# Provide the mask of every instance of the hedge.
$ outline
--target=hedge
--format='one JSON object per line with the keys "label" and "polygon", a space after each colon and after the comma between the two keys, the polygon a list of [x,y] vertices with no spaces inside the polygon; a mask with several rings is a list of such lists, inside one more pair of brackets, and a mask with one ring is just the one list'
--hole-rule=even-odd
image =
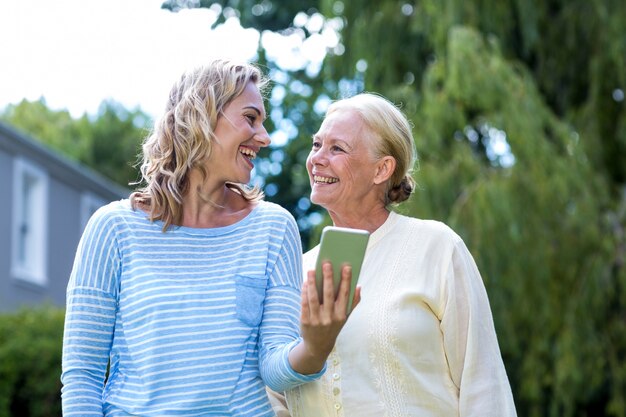
{"label": "hedge", "polygon": [[62,415],[60,393],[61,385],[60,381],[64,316],[64,310],[48,306],[43,306],[32,309],[21,309],[16,312],[0,314],[0,417],[58,417]]}

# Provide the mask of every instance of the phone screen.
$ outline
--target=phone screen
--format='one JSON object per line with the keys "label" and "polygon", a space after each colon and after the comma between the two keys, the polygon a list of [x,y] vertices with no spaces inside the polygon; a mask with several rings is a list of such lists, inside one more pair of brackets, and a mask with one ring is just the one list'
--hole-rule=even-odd
{"label": "phone screen", "polygon": [[348,305],[348,312],[352,311],[352,303],[355,290],[370,234],[367,230],[345,228],[333,226],[328,226],[323,229],[321,238],[320,247],[316,263],[316,281],[317,291],[320,298],[320,302],[323,302],[322,261],[330,261],[333,267],[334,291],[337,292],[341,278],[341,270],[343,265],[348,264],[352,266],[352,276],[349,300]]}

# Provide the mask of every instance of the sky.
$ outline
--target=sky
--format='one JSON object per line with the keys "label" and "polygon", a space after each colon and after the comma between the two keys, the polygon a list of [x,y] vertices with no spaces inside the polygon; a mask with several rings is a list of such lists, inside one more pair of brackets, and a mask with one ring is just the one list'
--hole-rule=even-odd
{"label": "sky", "polygon": [[54,110],[66,109],[76,118],[85,113],[94,114],[103,100],[112,99],[131,109],[139,108],[154,118],[162,112],[170,87],[185,70],[214,57],[230,57],[249,61],[255,58],[260,34],[252,29],[243,29],[235,17],[211,31],[217,15],[213,10],[205,9],[184,10],[176,13],[161,9],[162,0],[30,0],[26,1],[0,0],[0,110],[10,103],[16,104],[25,99],[32,101],[44,97],[48,106]]}
{"label": "sky", "polygon": [[[162,114],[170,88],[184,71],[213,58],[222,57],[251,61],[256,59],[259,41],[265,50],[266,56],[284,70],[304,69],[312,76],[316,75],[328,50],[338,53],[343,51],[338,34],[342,24],[341,18],[325,19],[318,13],[311,15],[300,13],[294,18],[294,30],[285,35],[242,28],[237,17],[229,17],[225,23],[212,28],[219,12],[208,8],[182,10],[176,13],[161,9],[162,0],[0,0],[0,111],[23,100],[35,101],[43,97],[48,107],[54,110],[68,110],[75,119],[86,113],[94,116],[103,100],[114,100],[129,110],[140,109],[154,120]],[[287,119],[275,120],[278,129],[271,135],[274,144],[281,144],[294,135],[294,127]],[[280,101],[281,89],[273,91],[272,99]],[[278,73],[270,76],[279,83],[284,81]],[[306,28],[309,36],[304,36],[299,28]]]}

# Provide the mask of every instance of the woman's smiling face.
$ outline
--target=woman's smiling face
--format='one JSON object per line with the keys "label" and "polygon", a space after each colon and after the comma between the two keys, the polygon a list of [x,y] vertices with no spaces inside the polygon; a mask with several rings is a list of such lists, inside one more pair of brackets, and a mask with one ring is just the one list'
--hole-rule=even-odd
{"label": "woman's smiling face", "polygon": [[375,197],[378,192],[374,180],[377,170],[377,164],[371,150],[373,140],[366,131],[366,127],[361,117],[357,112],[350,110],[338,110],[326,116],[319,130],[313,137],[312,149],[307,159],[307,168],[310,180],[311,190],[311,201],[332,212],[341,213],[356,209],[371,197]]}
{"label": "woman's smiling face", "polygon": [[218,175],[220,180],[247,184],[250,180],[251,171],[254,166],[252,162],[261,148],[270,145],[270,138],[263,124],[266,116],[262,97],[256,85],[250,81],[241,94],[225,106],[218,118],[214,133],[217,139],[207,163],[212,176]]}

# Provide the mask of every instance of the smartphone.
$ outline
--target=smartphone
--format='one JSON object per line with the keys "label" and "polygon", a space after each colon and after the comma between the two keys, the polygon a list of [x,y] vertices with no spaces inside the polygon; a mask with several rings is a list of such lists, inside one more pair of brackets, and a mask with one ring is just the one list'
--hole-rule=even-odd
{"label": "smartphone", "polygon": [[344,265],[349,264],[352,268],[352,276],[349,300],[348,305],[348,314],[352,309],[352,305],[355,289],[366,250],[370,234],[367,230],[354,229],[332,226],[328,226],[323,229],[321,237],[319,253],[316,262],[316,285],[318,294],[320,298],[320,302],[323,302],[323,284],[322,263],[325,261],[330,261],[333,267],[334,289],[336,295],[341,279],[341,270]]}

